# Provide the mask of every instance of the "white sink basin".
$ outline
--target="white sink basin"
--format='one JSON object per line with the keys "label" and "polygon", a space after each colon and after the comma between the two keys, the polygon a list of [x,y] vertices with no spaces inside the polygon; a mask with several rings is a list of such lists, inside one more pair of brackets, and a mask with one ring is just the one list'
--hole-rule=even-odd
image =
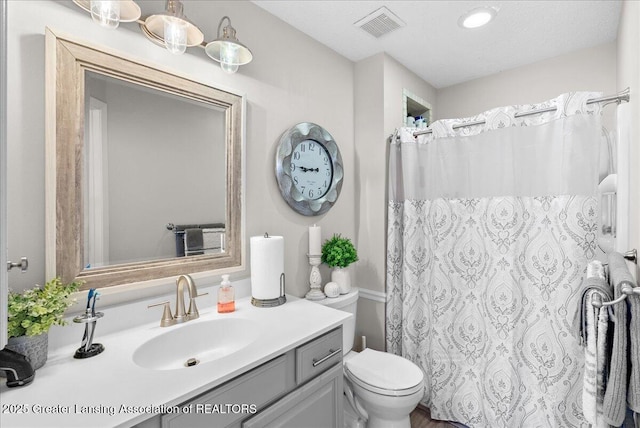
{"label": "white sink basin", "polygon": [[255,321],[237,318],[226,318],[197,322],[193,321],[177,326],[167,327],[166,332],[145,342],[138,347],[133,354],[133,361],[140,367],[158,370],[169,370],[190,368],[214,361],[240,351],[259,337],[261,328]]}

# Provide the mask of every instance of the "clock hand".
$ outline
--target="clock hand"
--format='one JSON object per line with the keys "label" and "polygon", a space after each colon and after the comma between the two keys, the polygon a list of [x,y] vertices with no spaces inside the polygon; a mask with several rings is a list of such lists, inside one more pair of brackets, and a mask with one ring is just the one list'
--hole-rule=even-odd
{"label": "clock hand", "polygon": [[302,172],[319,172],[319,168],[307,168],[302,166],[298,168],[300,168]]}

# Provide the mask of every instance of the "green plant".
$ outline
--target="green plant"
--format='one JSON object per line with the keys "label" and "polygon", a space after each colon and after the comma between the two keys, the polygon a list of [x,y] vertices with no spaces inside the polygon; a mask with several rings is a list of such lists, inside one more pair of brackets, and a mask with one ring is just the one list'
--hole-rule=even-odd
{"label": "green plant", "polygon": [[75,301],[68,297],[79,288],[82,282],[73,282],[69,284],[63,284],[60,278],[54,278],[43,286],[39,286],[26,290],[22,294],[10,291],[8,295],[8,337],[33,336],[47,332],[52,325],[65,325],[66,323],[63,318],[65,310]]}
{"label": "green plant", "polygon": [[331,267],[339,267],[344,268],[357,261],[358,259],[357,252],[350,239],[341,237],[339,234],[334,234],[334,236],[328,240],[325,241],[322,247],[322,254],[321,261]]}

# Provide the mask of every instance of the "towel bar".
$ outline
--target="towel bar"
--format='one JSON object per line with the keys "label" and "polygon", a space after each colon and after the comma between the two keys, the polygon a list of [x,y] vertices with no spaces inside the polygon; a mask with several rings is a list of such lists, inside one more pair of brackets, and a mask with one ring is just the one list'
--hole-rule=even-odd
{"label": "towel bar", "polygon": [[[636,287],[636,283],[625,280],[621,282],[620,289],[621,295],[616,299],[604,302],[601,293],[596,293],[592,302],[592,307],[599,308],[612,306],[625,300],[629,296],[634,295],[640,295],[640,287]],[[637,249],[633,249],[628,251],[623,254],[623,258],[632,262],[637,265]]]}
{"label": "towel bar", "polygon": [[198,228],[202,229],[215,228],[225,228],[225,223],[218,222],[220,223],[214,223],[192,224],[176,225],[173,223],[167,223],[165,226],[167,230],[172,231],[177,234],[183,234],[185,229],[190,228]]}
{"label": "towel bar", "polygon": [[600,308],[610,306],[612,306],[624,300],[629,296],[635,294],[640,296],[640,287],[635,287],[630,282],[624,281],[621,286],[621,291],[622,295],[617,298],[617,299],[605,302],[603,302],[602,297],[599,293],[594,295],[594,300],[592,303],[593,307]]}

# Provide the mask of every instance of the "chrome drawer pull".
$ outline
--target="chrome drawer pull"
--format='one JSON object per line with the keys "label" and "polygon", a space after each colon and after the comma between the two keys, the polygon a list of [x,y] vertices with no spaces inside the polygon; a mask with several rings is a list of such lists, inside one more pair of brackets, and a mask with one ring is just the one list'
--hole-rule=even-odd
{"label": "chrome drawer pull", "polygon": [[330,349],[329,354],[319,360],[313,359],[313,367],[316,367],[321,364],[338,354],[342,352],[341,348],[336,349],[338,350],[334,350]]}

